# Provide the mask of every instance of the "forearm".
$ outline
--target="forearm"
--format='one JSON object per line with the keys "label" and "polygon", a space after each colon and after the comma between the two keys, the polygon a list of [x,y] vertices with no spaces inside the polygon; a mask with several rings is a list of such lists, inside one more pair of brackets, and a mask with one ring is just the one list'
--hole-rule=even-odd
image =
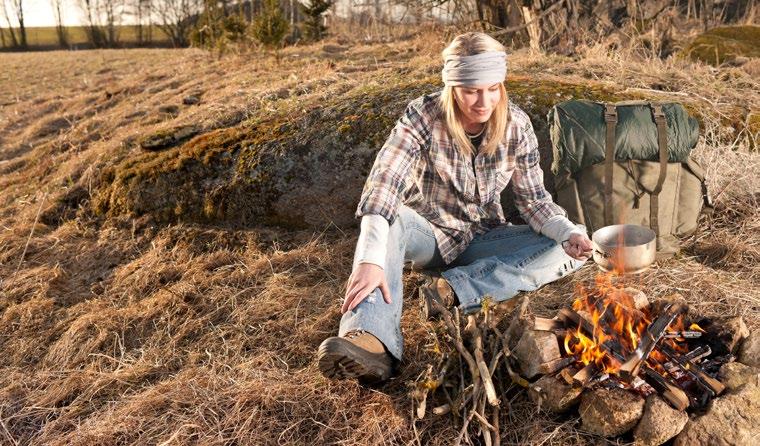
{"label": "forearm", "polygon": [[357,242],[356,253],[357,263],[369,263],[377,265],[384,269],[389,229],[389,223],[383,216],[375,214],[369,214],[362,217],[360,235]]}
{"label": "forearm", "polygon": [[542,226],[540,232],[547,237],[559,243],[568,240],[573,233],[577,233],[585,236],[585,232],[564,216],[560,215],[556,215],[549,218]]}

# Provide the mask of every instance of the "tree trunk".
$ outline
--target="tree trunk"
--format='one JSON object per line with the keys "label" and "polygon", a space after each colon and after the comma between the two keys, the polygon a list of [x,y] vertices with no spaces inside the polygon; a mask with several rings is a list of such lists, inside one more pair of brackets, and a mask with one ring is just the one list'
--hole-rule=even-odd
{"label": "tree trunk", "polygon": [[23,0],[17,0],[13,3],[16,9],[17,18],[19,23],[19,28],[20,42],[21,48],[28,48],[27,35],[24,22]]}
{"label": "tree trunk", "polygon": [[56,0],[54,4],[55,8],[56,31],[58,39],[59,46],[63,49],[68,48],[68,41],[65,29],[62,22],[62,16],[61,5],[62,1]]}
{"label": "tree trunk", "polygon": [[484,15],[483,5],[482,0],[476,0],[476,8],[478,16],[481,26],[484,32],[486,29],[486,21]]}
{"label": "tree trunk", "polygon": [[534,13],[530,7],[522,6],[522,11],[525,22],[526,23],[530,41],[530,46],[532,50],[539,52],[541,51],[541,28],[537,20],[535,20],[537,14]]}
{"label": "tree trunk", "polygon": [[8,25],[8,32],[12,47],[14,48],[18,47],[18,41],[13,27],[10,21],[10,16],[8,13],[7,8],[5,2],[0,0],[0,7],[2,8],[2,12],[5,18]]}

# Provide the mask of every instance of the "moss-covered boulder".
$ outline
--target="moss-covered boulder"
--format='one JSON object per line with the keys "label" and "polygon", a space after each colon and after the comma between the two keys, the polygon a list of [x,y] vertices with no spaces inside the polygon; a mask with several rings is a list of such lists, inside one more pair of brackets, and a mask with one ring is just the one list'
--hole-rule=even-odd
{"label": "moss-covered boulder", "polygon": [[[198,136],[178,146],[155,152],[143,152],[105,171],[95,202],[96,210],[108,216],[150,214],[156,221],[166,223],[180,221],[223,222],[238,225],[274,224],[289,227],[323,227],[330,223],[348,227],[355,222],[353,215],[363,184],[378,150],[408,102],[418,96],[441,88],[436,76],[423,81],[399,81],[367,87],[357,87],[326,103],[302,101],[293,98],[282,101],[277,113],[261,113],[233,128],[215,130]],[[579,85],[515,77],[507,81],[510,98],[531,116],[542,150],[542,165],[547,172],[552,159],[545,116],[552,104],[572,98],[607,100],[629,99],[609,89],[591,84]],[[505,211],[515,214],[513,205],[505,193]],[[547,182],[551,189],[551,177],[547,174]]]}
{"label": "moss-covered boulder", "polygon": [[696,37],[684,51],[693,60],[697,60],[714,65],[719,65],[723,63],[733,61],[740,57],[747,58],[760,57],[760,26],[746,25],[748,26],[734,26],[714,28]]}

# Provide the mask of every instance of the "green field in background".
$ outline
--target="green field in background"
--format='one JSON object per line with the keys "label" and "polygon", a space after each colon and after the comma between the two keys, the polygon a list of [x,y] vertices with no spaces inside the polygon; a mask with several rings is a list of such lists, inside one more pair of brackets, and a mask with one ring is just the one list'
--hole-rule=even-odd
{"label": "green field in background", "polygon": [[[30,47],[46,47],[58,45],[58,38],[55,27],[32,27],[26,29],[27,33],[27,42]],[[80,26],[65,27],[70,47],[89,43],[84,27]],[[117,27],[118,42],[125,44],[135,44],[137,41],[137,27],[132,25],[123,25]],[[150,30],[150,42],[157,43],[167,43],[170,39],[156,25],[149,27],[143,27],[143,35],[147,36]],[[6,47],[10,47],[11,41],[8,28],[0,28],[0,33],[4,34]],[[18,30],[15,30],[18,39]]]}

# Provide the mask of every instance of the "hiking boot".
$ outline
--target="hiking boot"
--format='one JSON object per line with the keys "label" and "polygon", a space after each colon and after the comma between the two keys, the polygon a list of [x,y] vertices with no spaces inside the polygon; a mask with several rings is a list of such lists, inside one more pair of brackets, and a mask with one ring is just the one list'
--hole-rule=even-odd
{"label": "hiking boot", "polygon": [[433,306],[433,301],[437,302],[446,308],[451,308],[459,303],[453,290],[446,280],[439,276],[425,276],[425,282],[420,286],[419,291],[421,306],[422,317],[427,320],[432,320],[440,315],[440,311]]}
{"label": "hiking boot", "polygon": [[366,383],[377,383],[387,380],[392,372],[392,358],[381,341],[367,331],[351,331],[341,338],[337,336],[328,338],[323,341],[318,350],[318,362],[319,368],[323,375],[332,379],[355,378]]}

